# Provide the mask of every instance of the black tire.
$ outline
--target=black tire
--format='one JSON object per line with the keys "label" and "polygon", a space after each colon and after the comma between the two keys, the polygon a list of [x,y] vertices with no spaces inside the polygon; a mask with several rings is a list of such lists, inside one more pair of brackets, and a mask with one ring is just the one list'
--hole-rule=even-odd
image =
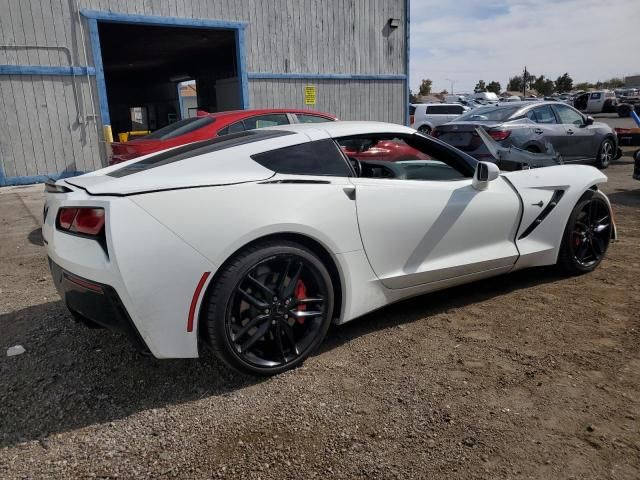
{"label": "black tire", "polygon": [[624,118],[630,117],[631,110],[631,106],[626,104],[622,104],[617,107],[617,112],[619,116],[619,117]]}
{"label": "black tire", "polygon": [[418,128],[418,131],[424,134],[425,135],[430,135],[432,131],[431,127],[430,127],[427,125],[423,125]]}
{"label": "black tire", "polygon": [[[238,254],[225,265],[211,288],[205,317],[203,321],[204,333],[217,356],[230,367],[241,372],[264,376],[277,374],[298,366],[321,344],[331,323],[334,302],[332,280],[326,267],[315,254],[303,246],[289,241],[267,241],[247,248]],[[304,299],[298,296],[300,281],[304,288]]]}
{"label": "black tire", "polygon": [[584,194],[573,209],[566,226],[561,245],[558,260],[558,266],[567,273],[571,275],[579,275],[593,271],[601,262],[605,255],[608,248],[612,232],[612,212],[603,194],[597,191],[589,191]]}
{"label": "black tire", "polygon": [[602,143],[597,153],[596,160],[595,164],[597,168],[602,169],[606,169],[610,164],[613,160],[616,154],[614,142],[608,138],[602,141]]}

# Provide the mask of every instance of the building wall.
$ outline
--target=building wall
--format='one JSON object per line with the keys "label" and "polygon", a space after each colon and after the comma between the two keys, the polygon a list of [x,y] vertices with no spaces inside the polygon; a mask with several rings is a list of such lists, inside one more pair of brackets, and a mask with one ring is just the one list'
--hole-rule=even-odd
{"label": "building wall", "polygon": [[640,87],[640,75],[635,75],[637,76],[629,76],[625,77],[625,86],[631,88],[636,88]]}
{"label": "building wall", "polygon": [[[249,107],[304,107],[304,85],[314,85],[317,89],[317,105],[309,108],[335,113],[341,119],[369,119],[404,123],[406,81],[405,10],[408,0],[42,0],[1,0],[0,5],[0,112],[0,184],[29,182],[36,176],[93,170],[105,164],[107,151],[103,137],[93,58],[86,20],[78,12],[84,9],[136,15],[239,21],[248,22],[245,32],[246,69],[249,75]],[[25,70],[24,66],[59,67],[65,72],[44,75],[37,69]],[[386,25],[390,17],[400,19],[400,27],[392,30]],[[332,75],[332,78],[319,78],[313,74]]]}

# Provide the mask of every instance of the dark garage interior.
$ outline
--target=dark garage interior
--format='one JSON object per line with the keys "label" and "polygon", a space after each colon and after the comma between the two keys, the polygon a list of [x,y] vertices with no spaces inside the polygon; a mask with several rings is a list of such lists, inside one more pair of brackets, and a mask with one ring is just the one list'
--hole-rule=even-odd
{"label": "dark garage interior", "polygon": [[99,22],[99,34],[112,130],[114,134],[134,130],[155,130],[180,119],[178,88],[179,83],[190,80],[196,81],[198,108],[209,112],[237,109],[241,108],[241,103],[234,31],[230,30]]}

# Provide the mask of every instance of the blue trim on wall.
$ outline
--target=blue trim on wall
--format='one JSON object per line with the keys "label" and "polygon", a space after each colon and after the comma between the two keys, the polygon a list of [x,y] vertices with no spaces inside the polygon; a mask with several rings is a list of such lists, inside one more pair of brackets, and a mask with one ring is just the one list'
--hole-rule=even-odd
{"label": "blue trim on wall", "polygon": [[87,66],[47,66],[25,65],[4,65],[0,65],[0,75],[41,75],[64,76],[71,76],[92,75],[96,74],[95,68]]}
{"label": "blue trim on wall", "polygon": [[409,110],[410,94],[410,0],[405,0],[405,75],[406,79],[405,92],[405,121],[407,126],[410,126],[410,114]]}
{"label": "blue trim on wall", "polygon": [[249,79],[294,79],[329,80],[406,80],[406,75],[402,74],[344,74],[328,73],[324,74],[308,73],[272,73],[250,72],[248,75]]}
{"label": "blue trim on wall", "polygon": [[240,78],[241,94],[241,103],[242,109],[249,109],[249,97],[248,74],[246,66],[245,34],[244,29],[238,29],[235,31],[236,45],[236,60]]}
{"label": "blue trim on wall", "polygon": [[99,34],[98,29],[97,20],[89,18],[88,21],[90,39],[94,64],[96,72],[96,80],[99,103],[102,125],[110,125],[110,118],[107,93],[102,58]]}
{"label": "blue trim on wall", "polygon": [[5,177],[1,168],[0,171],[0,187],[7,186],[26,185],[51,181],[56,181],[60,179],[72,177],[83,174],[85,172],[75,171],[43,175],[25,176]]}
{"label": "blue trim on wall", "polygon": [[87,18],[107,22],[144,24],[149,25],[160,25],[199,28],[232,29],[243,29],[247,27],[248,22],[231,21],[211,20],[177,17],[152,16],[121,14],[117,13],[82,9],[81,14]]}

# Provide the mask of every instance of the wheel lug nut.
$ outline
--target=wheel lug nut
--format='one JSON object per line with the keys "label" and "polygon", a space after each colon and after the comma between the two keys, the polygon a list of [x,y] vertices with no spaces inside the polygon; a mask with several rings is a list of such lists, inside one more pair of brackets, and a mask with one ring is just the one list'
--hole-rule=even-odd
{"label": "wheel lug nut", "polygon": [[275,325],[276,323],[276,322],[274,319],[272,322],[272,325]]}
{"label": "wheel lug nut", "polygon": [[285,303],[287,306],[290,302],[290,300],[288,299],[287,300],[286,298]]}
{"label": "wheel lug nut", "polygon": [[288,315],[286,313],[284,316],[284,319],[288,319]]}
{"label": "wheel lug nut", "polygon": [[266,314],[267,314],[271,311],[269,309],[265,309],[264,312]]}
{"label": "wheel lug nut", "polygon": [[273,298],[273,301],[277,301],[278,299],[277,295],[276,297],[275,295]]}

